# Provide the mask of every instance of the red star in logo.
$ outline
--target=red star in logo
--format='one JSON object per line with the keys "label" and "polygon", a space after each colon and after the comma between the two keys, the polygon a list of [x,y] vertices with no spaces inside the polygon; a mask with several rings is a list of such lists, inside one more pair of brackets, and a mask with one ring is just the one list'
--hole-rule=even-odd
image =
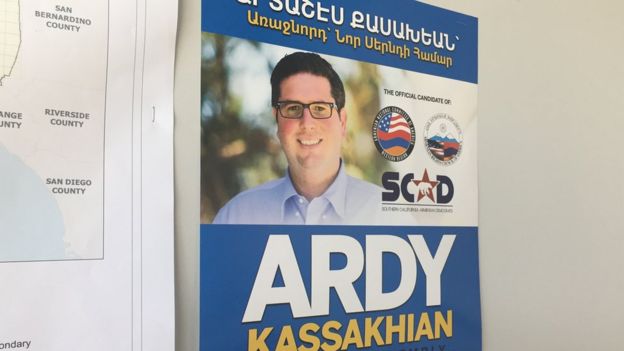
{"label": "red star in logo", "polygon": [[428,173],[426,168],[423,175],[422,180],[412,180],[417,185],[418,189],[418,194],[417,201],[419,201],[425,196],[429,198],[432,202],[436,202],[433,195],[433,190],[439,183],[439,181],[434,181],[430,180]]}

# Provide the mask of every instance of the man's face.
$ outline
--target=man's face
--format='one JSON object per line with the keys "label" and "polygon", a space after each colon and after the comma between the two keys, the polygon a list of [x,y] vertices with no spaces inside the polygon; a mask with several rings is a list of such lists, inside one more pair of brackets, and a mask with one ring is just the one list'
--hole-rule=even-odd
{"label": "man's face", "polygon": [[[280,116],[278,111],[274,109],[278,126],[278,136],[289,164],[290,171],[297,174],[303,174],[298,172],[306,172],[312,175],[325,176],[331,176],[337,172],[340,160],[342,141],[345,135],[346,115],[343,108],[340,117],[338,111],[334,107],[331,117],[326,119],[316,119],[311,116],[310,111],[306,108],[303,112],[303,116],[299,119],[287,119]],[[323,102],[336,103],[331,94],[331,87],[328,79],[308,73],[298,73],[283,80],[280,85],[280,96],[278,101],[294,101],[306,104],[314,102]]]}

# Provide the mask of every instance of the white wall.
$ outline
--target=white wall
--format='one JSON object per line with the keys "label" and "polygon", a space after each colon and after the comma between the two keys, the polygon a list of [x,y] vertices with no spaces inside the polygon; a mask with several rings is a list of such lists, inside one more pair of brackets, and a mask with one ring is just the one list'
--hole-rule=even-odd
{"label": "white wall", "polygon": [[433,2],[429,3],[476,15],[480,21],[479,126],[480,248],[484,350],[624,350],[624,166],[621,142],[624,125],[624,40],[623,3],[609,0],[593,1],[505,1]]}
{"label": "white wall", "polygon": [[[474,0],[470,1],[432,0],[425,2],[478,17],[480,27],[479,110],[480,260],[484,351],[545,350],[624,350],[624,177],[624,63],[624,3],[613,0],[581,1]],[[184,351],[198,350],[198,303],[199,153],[200,0],[180,0],[180,27],[176,73],[176,236],[177,350]]]}

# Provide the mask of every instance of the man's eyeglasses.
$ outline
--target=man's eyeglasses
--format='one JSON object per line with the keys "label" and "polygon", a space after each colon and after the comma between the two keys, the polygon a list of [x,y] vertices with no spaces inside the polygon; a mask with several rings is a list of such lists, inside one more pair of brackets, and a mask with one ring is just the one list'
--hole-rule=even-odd
{"label": "man's eyeglasses", "polygon": [[306,104],[294,101],[283,101],[275,103],[275,107],[283,118],[292,119],[298,119],[302,117],[303,113],[306,108],[310,111],[311,116],[316,119],[326,119],[331,117],[333,108],[337,107],[335,103],[321,102],[314,102]]}

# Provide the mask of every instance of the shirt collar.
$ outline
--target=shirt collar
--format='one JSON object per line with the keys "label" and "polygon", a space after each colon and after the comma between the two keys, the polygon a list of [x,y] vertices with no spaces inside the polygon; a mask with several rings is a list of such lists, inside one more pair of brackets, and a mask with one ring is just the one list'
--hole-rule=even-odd
{"label": "shirt collar", "polygon": [[[341,159],[339,170],[337,176],[327,190],[321,195],[318,197],[324,197],[329,201],[337,215],[344,219],[345,210],[346,196],[348,178],[344,166],[343,162]],[[297,192],[292,183],[288,170],[287,170],[284,178],[283,187],[283,191],[281,209],[281,217],[284,221],[286,203],[290,198],[300,196]]]}

